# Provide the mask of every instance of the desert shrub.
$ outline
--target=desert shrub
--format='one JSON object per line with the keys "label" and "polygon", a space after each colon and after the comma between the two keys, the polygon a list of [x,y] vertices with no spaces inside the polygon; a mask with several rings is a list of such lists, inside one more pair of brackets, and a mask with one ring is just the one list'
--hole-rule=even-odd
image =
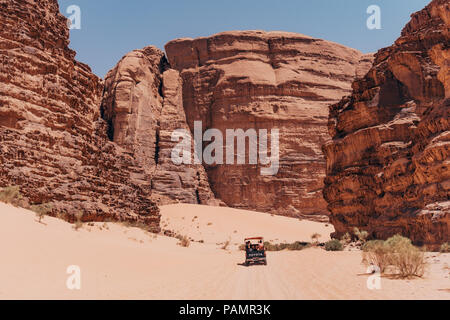
{"label": "desert shrub", "polygon": [[369,235],[367,231],[361,231],[357,228],[355,226],[354,231],[354,233],[355,235],[361,243],[365,243]]}
{"label": "desert shrub", "polygon": [[298,251],[310,246],[310,243],[297,241],[296,242],[290,243],[286,243],[280,244],[278,245],[281,250],[285,250],[286,249],[292,251]]}
{"label": "desert shrub", "polygon": [[75,214],[75,218],[76,220],[74,225],[74,229],[76,230],[80,229],[83,225],[82,221],[83,213],[80,211],[79,211]]}
{"label": "desert shrub", "polygon": [[183,247],[189,247],[191,242],[187,236],[179,235],[176,236],[176,237],[180,242],[177,244]]}
{"label": "desert shrub", "polygon": [[[298,251],[302,250],[310,246],[311,244],[307,242],[303,242],[298,241],[291,243],[287,243],[273,244],[269,242],[265,242],[264,245],[266,251],[281,251],[283,250]],[[244,249],[245,251],[245,247],[244,245]]]}
{"label": "desert shrub", "polygon": [[366,242],[361,248],[363,252],[368,252],[372,250],[377,246],[385,243],[384,242],[383,240],[372,240],[367,242]]}
{"label": "desert shrub", "polygon": [[424,252],[413,245],[410,239],[399,235],[396,235],[384,241],[378,240],[367,242],[363,247],[363,262],[367,264],[372,264],[378,266],[383,274],[389,269],[391,269],[402,278],[406,278],[415,276],[422,277],[425,271],[426,264],[425,259]]}
{"label": "desert shrub", "polygon": [[230,243],[230,242],[228,239],[223,245],[221,248],[223,250],[227,250]]}
{"label": "desert shrub", "polygon": [[[295,241],[297,242],[291,243],[287,243],[273,244],[269,242],[264,242],[264,246],[266,251],[281,251],[283,250],[298,251],[302,250],[311,246],[311,244],[307,242]],[[239,250],[244,251],[245,251],[245,244],[241,244],[240,246],[239,244]]]}
{"label": "desert shrub", "polygon": [[425,261],[424,252],[418,248],[414,246],[409,238],[404,237],[400,235],[396,235],[386,240],[385,244],[388,246],[390,252],[389,256],[389,260],[390,264],[394,267],[401,277],[410,277],[415,276],[422,277],[424,273],[426,264]]}
{"label": "desert shrub", "polygon": [[286,250],[289,248],[289,244],[287,243],[279,243],[281,244],[276,244],[275,247],[275,251],[279,251]]}
{"label": "desert shrub", "polygon": [[[135,221],[128,220],[120,222],[121,224],[122,225],[128,228],[136,228],[144,230],[142,231],[150,232],[150,229],[148,225],[142,222],[138,221]],[[162,226],[167,228],[168,224],[166,224]]]}
{"label": "desert shrub", "polygon": [[425,267],[426,265],[425,261],[424,252],[418,248],[412,245],[408,245],[402,244],[401,246],[397,246],[392,254],[391,253],[390,260],[391,264],[396,268],[400,276],[404,278],[411,277],[415,276],[422,277],[425,271]]}
{"label": "desert shrub", "polygon": [[294,251],[298,251],[302,250],[311,246],[311,244],[306,242],[303,242],[297,241],[288,245],[288,250]]}
{"label": "desert shrub", "polygon": [[385,273],[386,269],[390,264],[390,252],[389,248],[385,243],[385,241],[379,240],[374,240],[366,242],[362,247],[363,255],[363,263],[367,265],[374,265],[378,267],[381,273]]}
{"label": "desert shrub", "polygon": [[394,235],[386,240],[385,242],[387,246],[393,249],[394,251],[400,248],[407,246],[412,246],[412,243],[410,239],[406,237],[404,237],[400,235]]}
{"label": "desert shrub", "polygon": [[4,202],[4,203],[13,205],[14,206],[18,206],[22,203],[23,198],[20,192],[20,187],[18,186],[11,186],[3,188],[0,191],[0,202]]}
{"label": "desert shrub", "polygon": [[440,248],[440,252],[443,253],[449,253],[450,251],[450,242],[445,242],[447,243],[443,243]]}
{"label": "desert shrub", "polygon": [[344,245],[349,245],[347,244],[351,243],[351,236],[348,232],[344,234],[341,238],[341,243]]}
{"label": "desert shrub", "polygon": [[183,247],[189,247],[190,245],[190,241],[187,237],[183,237],[180,241],[180,245]]}
{"label": "desert shrub", "polygon": [[[280,251],[284,249],[281,249],[281,245],[279,244],[273,244],[269,242],[264,242],[264,246],[266,251]],[[244,246],[244,251],[245,249],[245,244]]]}
{"label": "desert shrub", "polygon": [[341,251],[343,250],[343,246],[341,242],[339,241],[340,240],[335,239],[328,241],[325,245],[325,250],[328,251]]}
{"label": "desert shrub", "polygon": [[[275,245],[271,243],[266,241],[265,243],[264,241],[264,246],[266,251],[278,251],[274,249],[278,248],[275,246],[277,245]],[[241,248],[242,246],[242,250],[246,250],[246,245],[243,244],[238,247]]]}
{"label": "desert shrub", "polygon": [[311,235],[311,239],[313,243],[318,243],[319,239],[321,236],[319,233],[315,233]]}
{"label": "desert shrub", "polygon": [[51,213],[53,209],[53,205],[49,203],[46,204],[34,205],[33,204],[30,208],[31,211],[35,212],[40,223],[44,217],[45,216]]}

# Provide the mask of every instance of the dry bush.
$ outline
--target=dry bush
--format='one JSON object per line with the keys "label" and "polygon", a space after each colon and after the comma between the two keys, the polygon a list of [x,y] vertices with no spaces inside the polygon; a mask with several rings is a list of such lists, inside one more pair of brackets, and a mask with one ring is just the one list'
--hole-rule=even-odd
{"label": "dry bush", "polygon": [[363,230],[361,231],[357,228],[355,226],[354,231],[354,233],[355,235],[362,244],[364,244],[366,242],[369,235],[369,233],[368,232]]}
{"label": "dry bush", "polygon": [[41,223],[43,218],[47,215],[51,213],[53,209],[53,205],[51,204],[41,204],[39,205],[32,205],[30,209],[32,211],[36,213],[36,217],[38,218],[39,223]]}
{"label": "dry bush", "polygon": [[[297,241],[293,243],[287,243],[273,244],[269,242],[265,241],[267,242],[264,242],[264,247],[266,251],[281,251],[283,250],[298,251],[311,247],[311,243],[305,242]],[[244,251],[246,250],[246,245],[242,244],[238,246],[239,250]]]}
{"label": "dry bush", "polygon": [[[273,244],[269,242],[264,242],[264,247],[266,251],[281,251],[283,250],[298,251],[302,250],[311,246],[311,244],[307,242],[296,241],[296,242],[291,243],[287,243]],[[245,247],[244,245],[244,249],[245,251]]]}
{"label": "dry bush", "polygon": [[421,250],[413,246],[400,248],[396,252],[392,254],[391,259],[391,264],[396,267],[401,277],[405,278],[417,276],[417,277],[421,277],[424,275],[426,264],[424,254]]}
{"label": "dry bush", "polygon": [[227,250],[229,245],[230,245],[230,240],[227,240],[221,248],[223,250]]}
{"label": "dry bush", "polygon": [[386,245],[395,250],[398,248],[405,247],[403,246],[408,246],[412,245],[411,240],[408,238],[404,237],[400,235],[396,235],[389,238],[385,241]]}
{"label": "dry bush", "polygon": [[348,232],[344,234],[341,239],[341,243],[344,245],[347,245],[351,243],[351,236]]}
{"label": "dry bush", "polygon": [[180,242],[177,244],[183,247],[189,247],[191,243],[191,242],[187,236],[179,235],[176,236],[176,237]]}
{"label": "dry bush", "polygon": [[21,203],[23,199],[22,195],[20,193],[20,187],[18,186],[10,186],[8,187],[2,188],[0,191],[0,202],[4,202],[4,203],[13,205],[14,206],[20,206]]}
{"label": "dry bush", "polygon": [[[139,221],[131,221],[128,220],[120,222],[120,224],[128,228],[136,228],[144,230],[142,231],[150,232],[150,229],[149,225]],[[163,227],[167,227],[169,225],[165,224],[167,225],[163,225]]]}
{"label": "dry bush", "polygon": [[82,219],[83,215],[84,214],[80,211],[75,214],[75,216],[76,220],[74,225],[74,229],[78,231],[83,225]]}
{"label": "dry bush", "polygon": [[401,277],[406,278],[415,276],[422,277],[425,271],[426,262],[425,261],[424,252],[419,249],[412,244],[411,240],[405,237],[398,235],[396,235],[386,240],[386,244],[390,249],[390,262],[392,266],[394,266]]}
{"label": "dry bush", "polygon": [[317,244],[319,241],[319,239],[321,236],[319,233],[315,233],[311,235],[311,239],[313,243]]}
{"label": "dry bush", "polygon": [[296,242],[289,244],[288,245],[288,250],[294,251],[298,251],[302,250],[311,246],[311,244],[307,242],[296,241]]}
{"label": "dry bush", "polygon": [[449,253],[450,251],[450,242],[445,242],[447,243],[443,243],[440,248],[440,252],[443,253]]}
{"label": "dry bush", "polygon": [[51,213],[53,209],[53,205],[49,203],[40,204],[38,205],[34,205],[30,206],[27,199],[23,197],[20,191],[20,186],[10,186],[0,189],[0,201],[17,207],[21,207],[35,212],[40,224],[45,215],[47,215]]}
{"label": "dry bush", "polygon": [[384,273],[390,264],[389,255],[389,250],[384,241],[380,240],[373,240],[364,244],[362,248],[363,252],[363,263],[366,265],[374,265],[378,267],[381,273]]}
{"label": "dry bush", "polygon": [[367,264],[374,264],[380,268],[381,273],[386,273],[387,271],[392,269],[393,273],[402,278],[418,277],[422,277],[425,271],[426,265],[424,252],[412,244],[410,239],[397,235],[384,241],[378,240],[367,242],[363,247],[363,262]]}
{"label": "dry bush", "polygon": [[341,251],[343,250],[343,246],[341,242],[338,240],[336,238],[325,243],[325,250],[328,251]]}

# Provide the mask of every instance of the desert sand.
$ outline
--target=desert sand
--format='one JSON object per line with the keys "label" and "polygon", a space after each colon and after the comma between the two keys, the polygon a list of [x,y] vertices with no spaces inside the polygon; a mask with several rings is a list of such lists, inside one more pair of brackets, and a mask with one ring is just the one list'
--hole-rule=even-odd
{"label": "desert sand", "polygon": [[[179,246],[177,239],[148,233],[143,230],[113,223],[85,225],[77,231],[69,223],[47,216],[40,224],[32,212],[0,203],[0,299],[256,299],[450,299],[450,254],[428,253],[429,268],[423,279],[399,280],[382,277],[380,290],[369,290],[366,284],[368,277],[361,262],[361,253],[357,251],[329,252],[319,248],[312,248],[301,251],[268,252],[268,266],[241,266],[245,255],[236,248],[246,236],[262,236],[275,242],[309,241],[312,233],[322,234],[321,241],[326,241],[333,230],[331,225],[234,209],[188,205],[170,205],[161,208],[163,229],[173,231],[203,242],[192,242],[188,248]],[[69,290],[66,285],[68,277],[67,268],[72,265],[79,266],[81,271],[81,290]],[[225,250],[221,248],[226,241],[230,241],[230,246]]]}

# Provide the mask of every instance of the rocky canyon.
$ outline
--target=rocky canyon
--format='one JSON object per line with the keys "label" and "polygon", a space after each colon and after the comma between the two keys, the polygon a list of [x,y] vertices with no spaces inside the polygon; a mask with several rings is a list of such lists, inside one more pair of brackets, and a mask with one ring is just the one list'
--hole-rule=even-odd
{"label": "rocky canyon", "polygon": [[[208,204],[225,204],[232,207],[256,210],[289,216],[327,218],[326,204],[322,196],[322,190],[325,166],[321,145],[329,139],[326,127],[328,116],[328,105],[339,100],[344,95],[350,93],[352,81],[370,68],[371,56],[337,44],[296,34],[286,33],[267,33],[259,31],[222,33],[208,38],[174,40],[166,45],[168,60],[162,51],[154,47],[149,47],[129,53],[107,74],[102,105],[102,115],[109,125],[110,139],[135,154],[140,163],[152,176],[153,196],[158,203],[182,202]],[[224,132],[228,129],[269,129],[276,128],[280,130],[280,171],[274,177],[262,176],[258,165],[218,165],[176,166],[171,161],[171,151],[175,144],[171,140],[171,133],[177,129],[189,129],[194,132],[194,121],[202,121],[204,131],[211,127]]]}
{"label": "rocky canyon", "polygon": [[[168,41],[164,51],[152,45],[128,53],[109,71],[104,80],[94,75],[88,66],[75,60],[75,52],[69,48],[69,31],[66,18],[61,14],[56,0],[0,0],[0,187],[19,186],[25,202],[31,205],[50,204],[54,215],[73,222],[80,213],[83,221],[124,221],[144,224],[157,233],[160,229],[159,204],[183,203],[233,207],[286,216],[333,222],[337,238],[356,227],[369,231],[373,238],[385,238],[398,232],[406,235],[418,243],[432,245],[449,240],[449,128],[448,119],[449,97],[449,30],[450,12],[448,0],[434,0],[423,10],[415,14],[393,46],[380,50],[375,56],[328,41],[290,32],[231,31],[195,39],[185,38]],[[193,137],[195,121],[202,121],[204,133],[207,129],[279,130],[279,171],[273,176],[260,175],[261,164],[175,164],[170,156],[175,145],[171,133],[182,128]]]}

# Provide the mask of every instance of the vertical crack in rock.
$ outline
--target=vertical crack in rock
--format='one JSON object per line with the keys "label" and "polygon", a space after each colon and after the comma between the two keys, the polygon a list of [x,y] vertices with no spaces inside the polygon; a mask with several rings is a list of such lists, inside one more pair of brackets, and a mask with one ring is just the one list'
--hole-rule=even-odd
{"label": "vertical crack in rock", "polygon": [[155,142],[155,165],[158,165],[159,163],[160,145],[160,123],[158,120],[157,125],[156,131],[155,133],[156,137]]}
{"label": "vertical crack in rock", "polygon": [[182,89],[181,80],[177,71],[170,69],[164,54],[161,50],[153,46],[149,46],[140,50],[135,50],[124,56],[114,69],[109,72],[105,81],[105,92],[102,103],[109,112],[105,114],[115,114],[114,127],[114,141],[127,150],[137,159],[139,164],[151,177],[152,199],[159,204],[166,204],[179,202],[196,204],[201,203],[214,205],[221,204],[215,198],[209,186],[204,168],[200,165],[175,165],[171,158],[171,152],[177,143],[172,141],[172,132],[178,129],[188,129],[182,103]]}

